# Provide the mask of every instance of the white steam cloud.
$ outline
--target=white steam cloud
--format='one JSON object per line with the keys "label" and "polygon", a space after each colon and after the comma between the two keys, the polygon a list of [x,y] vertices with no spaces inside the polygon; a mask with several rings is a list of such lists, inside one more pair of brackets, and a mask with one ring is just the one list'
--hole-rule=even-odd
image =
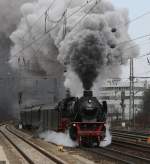
{"label": "white steam cloud", "polygon": [[105,137],[103,140],[104,141],[101,141],[99,146],[101,147],[105,147],[111,144],[112,140],[112,135],[110,133],[110,129],[109,131],[110,125],[108,124],[106,124],[106,128]]}
{"label": "white steam cloud", "polygon": [[[113,76],[119,76],[121,72],[120,65],[122,64],[126,64],[129,57],[138,55],[137,47],[127,50],[127,47],[132,47],[134,42],[124,42],[131,39],[128,34],[128,12],[124,9],[115,9],[111,2],[106,0],[77,0],[73,1],[67,0],[38,0],[34,2],[25,4],[20,8],[23,16],[16,31],[13,32],[10,37],[14,44],[11,50],[10,64],[15,68],[24,67],[27,72],[35,72],[39,74],[46,74],[56,76],[62,75],[64,69],[63,64],[66,68],[65,78],[65,86],[70,89],[71,93],[76,96],[81,95],[83,88],[86,89],[96,88],[104,80]],[[46,10],[49,5],[49,8],[45,14],[43,14]]]}
{"label": "white steam cloud", "polygon": [[[69,147],[74,147],[78,146],[78,143],[72,140],[71,139],[69,135],[68,131],[65,133],[58,132],[52,131],[48,130],[50,131],[46,131],[39,134],[39,137],[44,139],[46,141],[51,142],[58,145],[61,145]],[[99,146],[101,147],[105,147],[111,144],[112,140],[112,135],[110,133],[110,129],[109,131],[110,126],[108,123],[106,126],[105,138],[101,141]]]}
{"label": "white steam cloud", "polygon": [[18,22],[19,24],[19,20],[21,16],[20,9],[20,7],[23,3],[33,1],[31,0],[12,0],[14,1],[6,0],[0,0],[0,32],[4,32],[8,37],[12,31],[16,29]]}
{"label": "white steam cloud", "polygon": [[58,145],[61,145],[69,147],[73,147],[77,146],[77,143],[71,140],[69,136],[69,135],[68,131],[67,133],[63,133],[59,132],[60,133],[53,131],[47,131],[45,132],[44,132],[40,134],[40,138],[44,138],[45,141],[48,141],[54,143]]}

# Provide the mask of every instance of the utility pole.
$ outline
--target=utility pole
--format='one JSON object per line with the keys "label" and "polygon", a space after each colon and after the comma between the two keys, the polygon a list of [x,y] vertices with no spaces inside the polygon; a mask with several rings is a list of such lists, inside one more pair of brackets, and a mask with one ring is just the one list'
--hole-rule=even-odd
{"label": "utility pole", "polygon": [[122,110],[122,121],[125,121],[125,106],[126,108],[125,101],[125,91],[123,91],[125,90],[121,91],[121,103],[120,103]]}
{"label": "utility pole", "polygon": [[64,13],[63,28],[63,40],[65,38],[67,30],[66,31],[67,21],[67,8],[66,11]]}
{"label": "utility pole", "polygon": [[129,110],[129,121],[131,125],[131,121],[133,118],[133,127],[135,124],[135,118],[134,103],[134,71],[133,62],[133,58],[130,58],[130,79],[129,77],[130,81],[130,95]]}
{"label": "utility pole", "polygon": [[134,63],[132,58],[132,75],[133,73],[132,78],[132,94],[133,98],[132,102],[133,114],[133,127],[135,127],[135,112],[134,99]]}
{"label": "utility pole", "polygon": [[46,10],[45,15],[45,30],[44,28],[45,32],[46,34],[47,32],[47,22],[48,14],[48,10]]}

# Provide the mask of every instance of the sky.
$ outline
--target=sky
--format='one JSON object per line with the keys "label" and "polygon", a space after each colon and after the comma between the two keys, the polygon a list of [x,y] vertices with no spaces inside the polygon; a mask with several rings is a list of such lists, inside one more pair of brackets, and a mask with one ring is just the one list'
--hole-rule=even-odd
{"label": "sky", "polygon": [[[129,33],[132,39],[136,38],[143,35],[150,34],[150,1],[148,0],[111,0],[115,6],[115,7],[120,8],[127,8],[129,11],[129,17],[131,21],[130,25],[129,26]],[[146,57],[134,59],[134,75],[137,76],[149,76],[150,78],[150,66],[147,61],[147,57],[149,56],[146,56]],[[139,55],[144,55],[150,52],[150,36],[142,39],[136,40],[136,44],[138,44],[140,49],[140,51]],[[128,78],[129,76],[129,65],[125,66],[123,66],[123,69],[122,78]],[[142,15],[148,12],[149,12],[148,14],[135,21],[132,22],[133,19],[137,17]],[[150,55],[149,58],[150,60]]]}

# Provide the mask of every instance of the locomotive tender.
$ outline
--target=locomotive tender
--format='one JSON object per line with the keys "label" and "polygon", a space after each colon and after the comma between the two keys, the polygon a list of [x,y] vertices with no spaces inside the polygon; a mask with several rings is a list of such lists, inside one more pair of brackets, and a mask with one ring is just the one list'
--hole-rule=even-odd
{"label": "locomotive tender", "polygon": [[64,132],[69,129],[70,138],[75,141],[76,141],[81,145],[91,146],[92,145],[99,145],[100,141],[104,138],[105,134],[105,126],[107,111],[107,104],[105,100],[101,105],[95,96],[94,98],[91,91],[84,91],[84,95],[80,98],[76,97],[72,97],[68,94],[65,99],[64,99],[57,104],[57,106],[48,106],[42,105],[40,106],[30,107],[27,109],[22,110],[20,114],[21,120],[23,127],[34,128],[41,128],[44,130],[49,130],[47,129],[54,130],[60,132]]}

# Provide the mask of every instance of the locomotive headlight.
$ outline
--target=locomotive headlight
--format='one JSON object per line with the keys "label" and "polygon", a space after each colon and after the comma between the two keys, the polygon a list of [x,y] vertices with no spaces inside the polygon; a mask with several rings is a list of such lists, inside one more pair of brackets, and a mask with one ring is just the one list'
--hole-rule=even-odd
{"label": "locomotive headlight", "polygon": [[90,103],[92,103],[92,100],[90,99],[87,101]]}
{"label": "locomotive headlight", "polygon": [[73,126],[75,127],[76,125],[74,122]]}

